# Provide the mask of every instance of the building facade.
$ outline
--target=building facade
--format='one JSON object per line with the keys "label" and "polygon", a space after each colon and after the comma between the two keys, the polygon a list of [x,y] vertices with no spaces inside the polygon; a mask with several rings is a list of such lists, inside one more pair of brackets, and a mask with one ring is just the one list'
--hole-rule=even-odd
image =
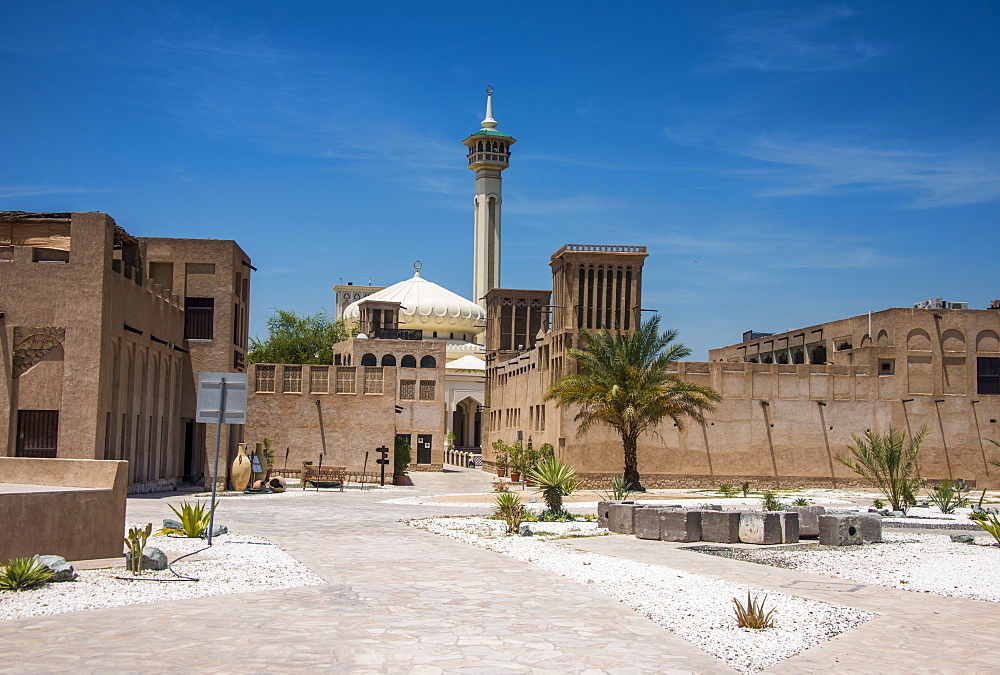
{"label": "building facade", "polygon": [[415,339],[383,339],[358,337],[333,345],[334,363],[329,365],[256,364],[250,365],[247,440],[253,444],[269,437],[273,443],[278,467],[299,468],[304,461],[319,462],[329,466],[345,466],[350,471],[377,471],[375,449],[381,446],[393,449],[395,436],[406,436],[410,442],[413,455],[411,471],[442,471],[445,439],[445,343]]}
{"label": "building facade", "polygon": [[[193,425],[196,372],[201,369],[233,370],[234,350],[227,348],[225,363],[209,360],[187,337],[196,313],[186,306],[185,286],[163,276],[163,267],[150,264],[150,259],[184,269],[184,261],[221,260],[218,250],[202,255],[203,240],[157,240],[133,237],[104,213],[36,213],[8,212],[0,214],[0,315],[4,345],[5,374],[0,391],[0,424],[6,433],[5,455],[21,457],[128,460],[131,493],[172,489],[186,476],[200,475],[204,470],[203,432]],[[221,249],[238,250],[234,242],[217,242]],[[170,241],[178,258],[161,250]],[[204,287],[197,297],[210,296]],[[212,330],[222,330],[211,318]]]}
{"label": "building facade", "polygon": [[[144,237],[148,274],[153,283],[179,297],[184,309],[184,341],[189,352],[191,381],[184,383],[186,393],[196,391],[199,372],[246,372],[247,360],[251,274],[254,270],[250,259],[237,243],[231,240],[161,238]],[[183,419],[183,475],[196,482],[203,475],[210,478],[217,425],[195,422],[195,395],[184,397],[181,412]],[[226,425],[222,426],[220,442],[221,454],[219,483],[224,483],[238,444],[243,441],[243,425]]]}
{"label": "building facade", "polygon": [[[644,484],[651,487],[705,486],[740,480],[778,487],[857,484],[859,477],[836,460],[837,455],[846,454],[853,435],[894,426],[912,434],[925,427],[929,433],[920,453],[920,473],[926,479],[965,479],[979,487],[1000,487],[1000,470],[989,463],[1000,454],[988,440],[1000,440],[1000,310],[986,310],[893,309],[779,334],[747,334],[745,342],[710,351],[711,362],[677,362],[674,370],[681,379],[713,387],[724,399],[701,425],[690,420],[680,428],[668,423],[641,438],[637,454]],[[623,470],[622,441],[613,430],[595,429],[578,436],[574,408],[558,408],[542,399],[549,386],[576,367],[565,351],[579,344],[582,330],[632,330],[640,322],[642,248],[629,253],[603,250],[628,247],[567,247],[553,255],[552,325],[522,351],[504,352],[501,337],[491,334],[504,324],[495,302],[487,305],[487,392],[489,420],[484,449],[487,466],[492,459],[491,441],[497,439],[551,443],[560,457],[574,465],[591,486],[601,486]]]}

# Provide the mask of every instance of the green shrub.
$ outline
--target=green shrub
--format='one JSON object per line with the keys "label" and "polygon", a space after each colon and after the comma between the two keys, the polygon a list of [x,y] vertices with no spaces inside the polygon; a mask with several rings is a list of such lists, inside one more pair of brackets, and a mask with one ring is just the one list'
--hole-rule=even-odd
{"label": "green shrub", "polygon": [[496,439],[491,445],[494,452],[494,460],[497,471],[506,472],[508,467],[509,455],[509,449],[506,443],[501,439]]}
{"label": "green shrub", "polygon": [[273,469],[275,461],[275,454],[272,445],[273,441],[269,438],[264,438],[262,442],[263,448],[263,453],[268,471],[269,470]]}
{"label": "green shrub", "polygon": [[764,610],[764,604],[767,598],[766,594],[763,600],[758,601],[756,595],[752,598],[748,589],[747,602],[745,606],[737,599],[733,597],[733,601],[736,606],[736,614],[737,624],[740,628],[763,629],[774,627],[773,616],[775,612],[774,608],[766,612]]}
{"label": "green shrub", "polygon": [[517,534],[521,522],[525,519],[526,511],[517,494],[512,492],[502,492],[497,495],[495,502],[495,510],[494,515],[505,521],[507,527],[506,534],[510,535]]}
{"label": "green shrub", "polygon": [[879,499],[875,499],[874,501],[873,499],[873,507],[877,509],[881,509],[885,508],[885,503],[883,500]]}
{"label": "green shrub", "polygon": [[127,535],[124,539],[124,543],[130,555],[129,560],[129,567],[131,572],[135,575],[140,574],[142,565],[143,553],[143,549],[152,531],[152,523],[148,523],[145,528],[135,527],[130,528]]}
{"label": "green shrub", "polygon": [[181,524],[181,528],[161,528],[155,535],[172,534],[190,538],[204,537],[211,519],[212,511],[207,503],[197,501],[194,505],[182,500],[180,511],[171,504],[170,509],[175,513]]}
{"label": "green shrub", "polygon": [[9,560],[0,573],[0,590],[15,591],[23,591],[41,586],[49,582],[53,575],[51,570],[37,562],[34,558],[27,557]]}
{"label": "green shrub", "polygon": [[527,478],[536,483],[541,489],[548,511],[552,513],[561,513],[563,509],[562,498],[570,495],[579,488],[580,483],[572,466],[564,463],[554,457],[544,457],[534,466],[528,469]]}
{"label": "green shrub", "polygon": [[393,476],[406,476],[408,467],[412,460],[412,452],[409,438],[406,436],[396,436],[394,444],[393,463]]}
{"label": "green shrub", "polygon": [[968,499],[962,492],[959,486],[949,480],[942,481],[928,493],[928,499],[940,509],[942,513],[947,514],[954,513],[955,509],[959,507],[964,506],[968,503]]}
{"label": "green shrub", "polygon": [[764,511],[778,511],[783,510],[783,508],[779,501],[776,493],[770,490],[766,490],[763,492],[762,507]]}
{"label": "green shrub", "polygon": [[718,492],[720,493],[726,498],[730,498],[734,497],[737,493],[736,488],[730,484],[724,483],[719,485]]}
{"label": "green shrub", "polygon": [[749,481],[745,481],[741,483],[741,488],[744,498],[748,497],[751,491],[751,485]]}
{"label": "green shrub", "polygon": [[988,514],[979,514],[982,518],[973,520],[974,523],[994,537],[998,544],[1000,544],[1000,518],[995,514],[992,513]]}
{"label": "green shrub", "polygon": [[921,444],[929,432],[925,426],[907,442],[906,433],[891,426],[885,434],[878,433],[870,429],[865,431],[864,436],[853,435],[854,443],[848,446],[851,456],[837,456],[837,460],[860,475],[874,482],[892,506],[893,510],[900,511],[915,503],[915,493],[921,482],[917,473],[917,459]]}
{"label": "green shrub", "polygon": [[601,493],[605,500],[614,501],[622,501],[626,500],[633,494],[629,484],[626,480],[624,473],[613,477],[610,482],[609,491]]}
{"label": "green shrub", "polygon": [[793,503],[794,506],[800,507],[809,506],[809,500],[803,497],[801,497],[794,500]]}

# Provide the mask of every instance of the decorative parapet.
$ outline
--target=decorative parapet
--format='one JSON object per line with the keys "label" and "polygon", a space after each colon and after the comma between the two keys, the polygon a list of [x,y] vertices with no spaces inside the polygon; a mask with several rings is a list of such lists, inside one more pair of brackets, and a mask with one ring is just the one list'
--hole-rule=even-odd
{"label": "decorative parapet", "polygon": [[644,254],[647,252],[645,246],[616,245],[586,245],[566,244],[551,256],[556,259],[561,254],[565,252],[602,252],[625,253],[639,253]]}

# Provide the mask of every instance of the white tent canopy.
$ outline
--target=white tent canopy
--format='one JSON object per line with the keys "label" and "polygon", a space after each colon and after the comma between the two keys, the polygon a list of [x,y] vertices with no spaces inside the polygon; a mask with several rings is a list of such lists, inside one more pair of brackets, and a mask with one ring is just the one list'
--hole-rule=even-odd
{"label": "white tent canopy", "polygon": [[446,364],[446,370],[458,370],[481,371],[485,371],[485,362],[472,354],[468,354]]}

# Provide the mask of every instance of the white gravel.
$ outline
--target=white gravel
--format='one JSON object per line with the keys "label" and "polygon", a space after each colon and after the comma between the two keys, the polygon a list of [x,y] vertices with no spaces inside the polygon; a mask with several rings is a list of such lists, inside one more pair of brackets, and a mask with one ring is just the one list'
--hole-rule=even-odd
{"label": "white gravel", "polygon": [[[78,580],[71,582],[51,583],[39,588],[26,591],[0,591],[0,620],[10,620],[42,615],[52,615],[75,611],[272,589],[322,585],[327,583],[284,551],[263,538],[231,533],[212,538],[214,546],[196,555],[204,560],[182,560],[173,567],[178,573],[199,578],[197,582],[181,581],[168,570],[156,571],[143,570],[142,577],[159,579],[163,581],[120,580],[114,577],[132,577],[123,567],[112,569],[80,570]],[[151,537],[147,545],[178,554],[189,553],[205,546],[205,540],[167,537]]]}
{"label": "white gravel", "polygon": [[[408,521],[412,526],[472,544],[527,562],[600,590],[743,672],[754,672],[768,667],[877,616],[867,612],[777,593],[768,594],[766,608],[776,608],[774,629],[757,630],[737,628],[735,620],[733,598],[745,599],[747,592],[764,597],[759,589],[658,566],[592,553],[570,550],[549,541],[543,536],[524,537],[503,535],[504,525],[501,521],[473,518],[436,518]],[[561,535],[602,534],[594,522],[530,523],[531,529],[549,531]]]}
{"label": "white gravel", "polygon": [[844,547],[781,548],[761,549],[746,553],[744,558],[810,573],[832,576],[860,583],[934,594],[995,602],[1000,602],[1000,548],[991,536],[976,536],[973,544],[954,543],[948,535],[926,534],[883,533],[883,543]]}

